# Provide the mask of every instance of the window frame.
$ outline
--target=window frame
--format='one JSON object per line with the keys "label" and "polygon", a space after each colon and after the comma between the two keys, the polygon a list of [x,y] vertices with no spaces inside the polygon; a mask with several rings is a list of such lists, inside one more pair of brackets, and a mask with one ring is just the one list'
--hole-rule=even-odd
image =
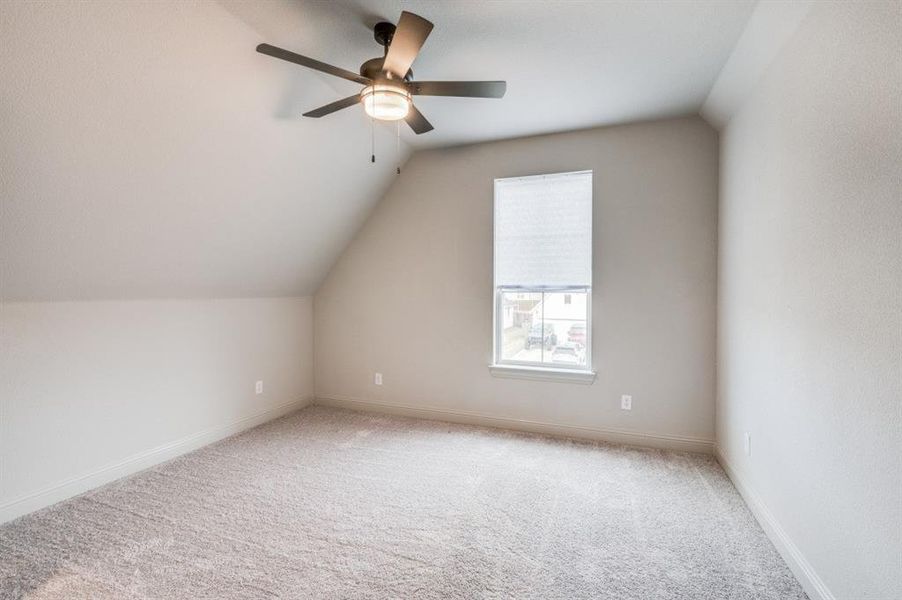
{"label": "window frame", "polygon": [[[523,367],[556,371],[591,372],[593,368],[592,355],[591,315],[592,311],[592,286],[544,286],[540,287],[512,286],[495,286],[495,307],[493,313],[493,365],[501,367]],[[502,358],[501,354],[502,348],[501,342],[503,331],[503,318],[498,318],[502,310],[502,300],[504,292],[527,293],[586,293],[586,342],[585,346],[586,356],[585,365],[572,365],[532,361],[520,361]],[[542,323],[546,322],[543,315]]]}
{"label": "window frame", "polygon": [[[526,378],[539,379],[546,375],[562,374],[561,380],[579,381],[591,383],[594,379],[594,365],[592,361],[592,303],[592,293],[594,281],[593,265],[594,243],[594,228],[593,226],[588,261],[589,259],[590,285],[564,286],[500,286],[496,284],[497,254],[495,231],[495,217],[497,209],[497,188],[500,181],[554,177],[589,174],[593,181],[589,220],[593,223],[594,203],[594,174],[592,170],[577,171],[494,179],[492,216],[493,220],[492,244],[493,252],[493,284],[492,363],[489,369],[497,376],[510,376],[517,371],[523,371]],[[586,356],[585,365],[572,365],[530,361],[519,361],[501,358],[503,332],[502,297],[505,292],[526,293],[586,293],[586,342],[585,346]],[[583,380],[583,376],[591,377]]]}

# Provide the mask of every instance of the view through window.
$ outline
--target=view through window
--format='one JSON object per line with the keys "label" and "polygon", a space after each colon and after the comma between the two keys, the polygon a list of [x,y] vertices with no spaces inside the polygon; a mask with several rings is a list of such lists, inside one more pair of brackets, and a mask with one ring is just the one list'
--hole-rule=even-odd
{"label": "view through window", "polygon": [[496,179],[495,187],[495,363],[502,364],[585,370],[591,368],[590,345],[592,222],[592,172],[579,172],[504,179]]}

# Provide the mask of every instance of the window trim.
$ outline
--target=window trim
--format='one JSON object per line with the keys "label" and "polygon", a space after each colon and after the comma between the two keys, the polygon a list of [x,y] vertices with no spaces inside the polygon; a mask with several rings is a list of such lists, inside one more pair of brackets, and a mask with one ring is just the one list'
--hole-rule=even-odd
{"label": "window trim", "polygon": [[491,375],[498,378],[523,379],[528,380],[587,384],[593,384],[596,375],[595,371],[583,370],[569,370],[520,366],[507,364],[491,364],[489,368]]}
{"label": "window trim", "polygon": [[[494,377],[516,377],[530,379],[592,383],[595,377],[594,364],[592,360],[593,331],[592,318],[592,292],[594,280],[587,286],[496,286],[497,257],[494,219],[497,209],[497,186],[500,181],[541,178],[589,174],[593,182],[593,194],[589,218],[594,221],[594,172],[590,169],[578,171],[564,172],[505,178],[495,178],[493,188],[493,234],[492,238],[493,258],[493,281],[492,364],[488,367]],[[558,364],[505,360],[500,357],[501,326],[503,322],[501,300],[503,291],[519,291],[523,293],[558,292],[573,292],[586,293],[586,364],[570,366]],[[589,251],[589,273],[593,275],[594,233],[594,226],[592,236],[593,241]]]}

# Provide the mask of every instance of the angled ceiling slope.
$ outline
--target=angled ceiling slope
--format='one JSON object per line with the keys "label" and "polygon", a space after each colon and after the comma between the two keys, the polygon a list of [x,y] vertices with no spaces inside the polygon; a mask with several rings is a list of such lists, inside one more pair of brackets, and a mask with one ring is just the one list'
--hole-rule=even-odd
{"label": "angled ceiling slope", "polygon": [[[18,0],[0,3],[0,95],[0,129],[0,297],[9,300],[43,300],[310,295],[375,203],[395,178],[397,145],[394,128],[376,129],[377,163],[371,164],[371,128],[364,114],[353,111],[327,124],[296,118],[287,102],[299,70],[253,51],[263,37],[216,2],[91,2],[41,3]],[[334,93],[316,76],[303,79],[304,98],[326,98]],[[410,152],[402,143],[401,162]]]}
{"label": "angled ceiling slope", "polygon": [[[7,300],[63,300],[121,298],[311,295],[339,254],[390,184],[412,149],[460,144],[694,113],[700,108],[752,10],[753,1],[569,2],[460,2],[353,0],[339,3],[274,0],[263,3],[222,0],[218,2],[40,3],[17,0],[0,3],[0,34],[6,51],[0,55],[0,118],[5,142],[0,148],[0,296]],[[418,13],[437,24],[415,65],[417,79],[507,79],[509,89],[504,100],[425,98],[420,103],[437,130],[418,137],[402,130],[399,146],[394,125],[380,124],[372,131],[362,110],[349,109],[322,119],[301,119],[299,114],[353,92],[352,85],[255,53],[256,44],[266,41],[352,70],[381,51],[372,37],[372,25],[381,20],[395,20],[403,8]],[[372,134],[375,138],[377,163],[369,163]]]}
{"label": "angled ceiling slope", "polygon": [[722,128],[741,105],[812,8],[815,0],[795,0],[791,2],[761,2],[756,5],[742,34],[716,80],[700,111],[701,116],[718,129]]}

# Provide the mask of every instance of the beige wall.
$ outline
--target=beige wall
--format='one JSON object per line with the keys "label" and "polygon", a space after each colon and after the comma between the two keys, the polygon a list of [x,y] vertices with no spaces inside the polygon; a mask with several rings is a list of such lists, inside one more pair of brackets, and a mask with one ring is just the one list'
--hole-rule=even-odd
{"label": "beige wall", "polygon": [[[775,536],[813,598],[872,599],[902,598],[902,294],[902,7],[897,3],[823,3],[816,3],[761,82],[723,132],[721,166],[717,439],[720,453],[776,532]],[[751,433],[751,455],[745,454],[743,435]]]}
{"label": "beige wall", "polygon": [[[0,522],[41,507],[256,424],[309,401],[313,392],[312,353],[312,298],[267,299],[118,301],[0,304]],[[264,394],[255,395],[255,381],[264,380]]]}
{"label": "beige wall", "polygon": [[[421,413],[448,417],[450,413],[501,417],[512,426],[515,419],[592,429],[609,429],[690,438],[698,449],[713,438],[717,171],[717,134],[699,118],[684,118],[417,153],[332,270],[315,297],[315,361],[317,397],[329,401],[384,403],[447,412]],[[593,358],[598,375],[594,385],[492,378],[487,367],[492,359],[492,226],[493,178],[577,170],[594,169],[594,231]],[[633,394],[633,411],[619,409],[620,394]],[[373,373],[384,373],[384,386],[373,385]],[[659,438],[633,438],[646,444]]]}

